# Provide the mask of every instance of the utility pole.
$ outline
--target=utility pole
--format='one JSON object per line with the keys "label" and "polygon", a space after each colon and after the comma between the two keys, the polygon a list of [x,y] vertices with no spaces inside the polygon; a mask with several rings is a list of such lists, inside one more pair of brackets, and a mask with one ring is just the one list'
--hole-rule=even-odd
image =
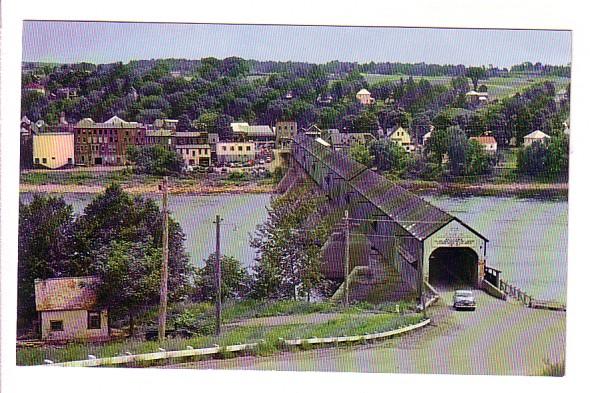
{"label": "utility pole", "polygon": [[165,339],[167,306],[168,282],[168,255],[169,253],[168,246],[168,178],[169,177],[165,176],[161,185],[161,189],[163,193],[163,209],[162,213],[163,219],[163,233],[162,240],[163,244],[161,277],[160,290],[160,302],[158,324],[158,339],[161,340]]}
{"label": "utility pole", "polygon": [[219,215],[216,215],[216,219],[214,223],[216,224],[216,259],[215,268],[216,290],[216,335],[219,336],[221,332],[221,314],[222,298],[221,294],[222,278],[221,264],[220,247],[220,227],[221,219]]}
{"label": "utility pole", "polygon": [[349,285],[350,263],[350,231],[349,214],[348,210],[345,210],[345,219],[344,217],[345,225],[345,255],[344,268],[345,272],[344,291],[344,304],[347,308],[349,304]]}

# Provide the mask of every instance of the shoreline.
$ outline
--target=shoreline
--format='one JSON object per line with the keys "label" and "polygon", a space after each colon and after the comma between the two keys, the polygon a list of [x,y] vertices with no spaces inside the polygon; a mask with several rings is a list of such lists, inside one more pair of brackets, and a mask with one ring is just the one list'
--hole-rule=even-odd
{"label": "shoreline", "polygon": [[[569,183],[508,183],[504,184],[488,183],[475,184],[461,183],[445,183],[418,181],[402,181],[396,183],[417,195],[436,195],[456,197],[486,196],[495,197],[508,197],[568,200]],[[172,184],[171,195],[205,195],[228,194],[249,194],[276,193],[276,186],[272,184],[260,184],[255,182],[240,184],[217,184],[209,182],[197,182],[193,184]],[[102,192],[106,189],[106,185],[56,184],[57,183],[39,184],[21,183],[19,189],[21,193],[89,194],[94,194]],[[159,194],[158,183],[151,183],[144,184],[130,183],[132,184],[120,183],[125,191],[135,195],[146,194]]]}

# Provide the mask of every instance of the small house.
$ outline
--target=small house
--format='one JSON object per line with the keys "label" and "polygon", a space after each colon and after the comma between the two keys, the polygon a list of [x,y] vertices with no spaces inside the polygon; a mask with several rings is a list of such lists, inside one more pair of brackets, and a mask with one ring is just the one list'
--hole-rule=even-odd
{"label": "small house", "polygon": [[537,130],[525,136],[524,137],[524,146],[529,146],[538,141],[541,142],[550,139],[550,136],[539,130]]}
{"label": "small house", "polygon": [[497,151],[497,142],[493,136],[481,136],[477,137],[471,137],[468,139],[473,140],[479,142],[483,147],[486,152],[491,153],[496,153]]}
{"label": "small house", "polygon": [[401,147],[408,152],[415,151],[415,146],[411,142],[411,137],[408,131],[401,127],[396,128],[398,129],[390,128],[386,129],[387,138],[391,141],[397,144]]}
{"label": "small house", "polygon": [[50,341],[86,340],[100,340],[109,338],[108,318],[107,311],[97,307],[97,292],[96,285],[100,283],[99,277],[90,276],[86,277],[74,277],[54,278],[42,280],[35,280],[35,295],[36,309],[39,315],[42,339]]}
{"label": "small house", "polygon": [[356,97],[359,102],[363,105],[370,105],[374,103],[375,99],[371,97],[371,93],[367,90],[363,88],[356,93]]}

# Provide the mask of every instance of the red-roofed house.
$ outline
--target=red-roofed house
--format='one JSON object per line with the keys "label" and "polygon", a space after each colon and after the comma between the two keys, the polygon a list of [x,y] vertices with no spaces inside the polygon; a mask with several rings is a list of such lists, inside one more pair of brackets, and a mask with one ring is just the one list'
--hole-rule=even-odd
{"label": "red-roofed house", "polygon": [[485,151],[491,153],[496,153],[497,149],[497,142],[493,136],[480,136],[478,137],[471,137],[468,139],[473,140],[474,140],[478,142],[483,145]]}
{"label": "red-roofed house", "polygon": [[40,314],[41,334],[42,339],[52,341],[105,339],[109,337],[108,320],[107,311],[103,309],[97,309],[96,304],[97,297],[96,286],[100,281],[97,277],[90,276],[88,277],[74,277],[54,278],[35,281],[35,293],[36,309]]}

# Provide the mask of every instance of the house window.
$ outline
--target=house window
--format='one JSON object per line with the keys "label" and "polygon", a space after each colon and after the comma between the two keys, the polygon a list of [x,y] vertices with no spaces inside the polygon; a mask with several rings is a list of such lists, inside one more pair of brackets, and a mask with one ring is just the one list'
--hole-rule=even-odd
{"label": "house window", "polygon": [[243,147],[242,146],[238,146],[238,150],[241,151],[243,150]]}
{"label": "house window", "polygon": [[250,146],[246,146],[246,151],[251,151],[251,147]]}
{"label": "house window", "polygon": [[35,164],[39,164],[40,162],[39,158],[35,158]]}
{"label": "house window", "polygon": [[50,330],[53,331],[63,331],[63,321],[61,320],[51,320],[50,323]]}
{"label": "house window", "polygon": [[46,164],[47,162],[47,158],[42,158],[42,163]]}
{"label": "house window", "polygon": [[101,317],[100,312],[88,311],[88,329],[101,329]]}

